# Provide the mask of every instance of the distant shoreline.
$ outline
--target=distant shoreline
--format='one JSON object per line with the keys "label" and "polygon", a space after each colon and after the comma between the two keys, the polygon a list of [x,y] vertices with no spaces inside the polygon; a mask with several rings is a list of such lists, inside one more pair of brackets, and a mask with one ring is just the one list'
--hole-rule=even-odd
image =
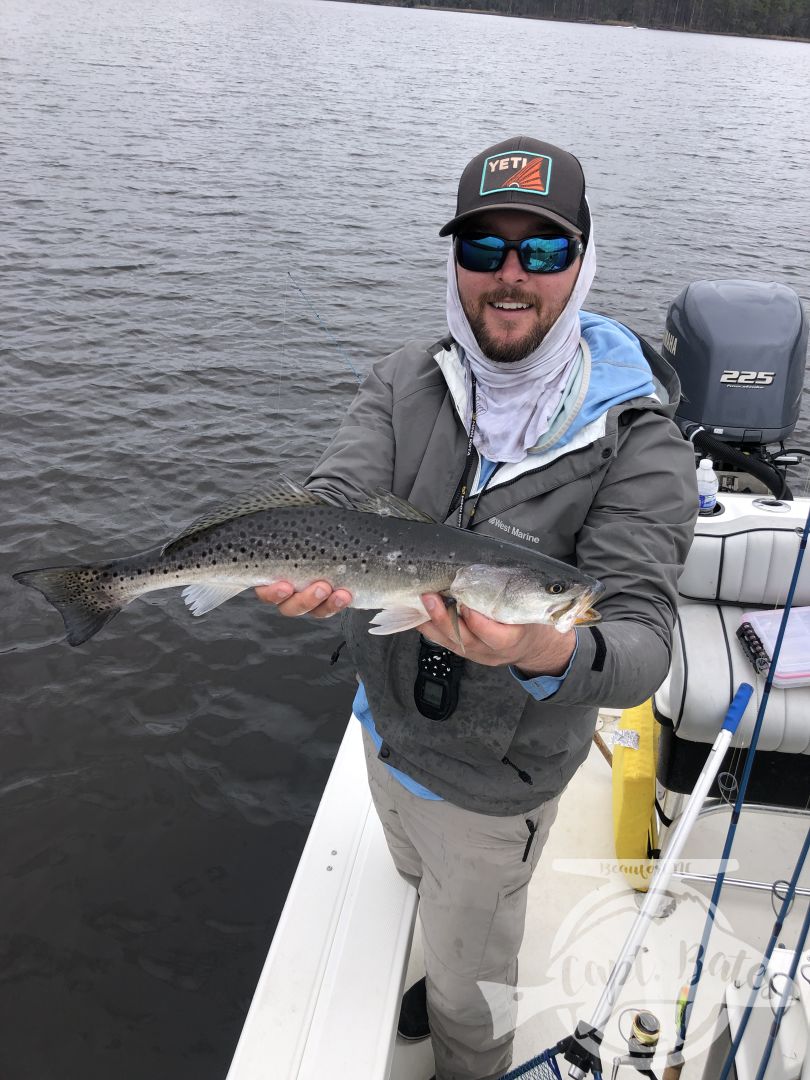
{"label": "distant shoreline", "polygon": [[723,36],[740,38],[805,43],[810,43],[810,38],[796,36],[756,34],[744,34],[732,31],[710,30],[662,25],[656,26],[647,26],[620,20],[613,20],[561,18],[557,19],[544,15],[521,14],[463,6],[421,3],[401,3],[394,0],[342,0],[344,2],[374,6],[385,6],[416,10],[443,11],[466,14],[478,14],[536,21],[561,22],[588,25],[615,26],[645,30],[654,30],[677,33],[696,34],[711,36]]}

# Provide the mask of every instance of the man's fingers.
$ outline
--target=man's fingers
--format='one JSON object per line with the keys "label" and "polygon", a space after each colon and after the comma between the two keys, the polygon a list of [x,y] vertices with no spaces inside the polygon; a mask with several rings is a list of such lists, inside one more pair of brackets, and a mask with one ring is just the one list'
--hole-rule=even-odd
{"label": "man's fingers", "polygon": [[293,586],[288,582],[280,581],[269,585],[261,586],[257,586],[255,590],[257,597],[263,602],[277,604],[291,596],[294,591]]}
{"label": "man's fingers", "polygon": [[276,582],[271,585],[257,587],[256,592],[260,600],[276,604],[280,613],[292,617],[309,614],[319,618],[328,618],[351,604],[351,593],[344,589],[333,590],[329,584],[323,581],[314,583],[295,593],[291,584],[286,582]]}

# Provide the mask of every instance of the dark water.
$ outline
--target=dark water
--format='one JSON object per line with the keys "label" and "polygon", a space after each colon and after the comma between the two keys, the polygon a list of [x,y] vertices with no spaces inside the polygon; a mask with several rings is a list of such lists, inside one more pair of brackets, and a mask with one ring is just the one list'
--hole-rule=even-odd
{"label": "dark water", "polygon": [[702,277],[747,276],[784,281],[810,301],[808,46],[315,2],[5,0],[0,12],[0,446],[2,457],[0,684],[0,1079],[214,1080],[223,1076],[343,727],[351,694],[351,671],[327,665],[338,627],[280,620],[246,595],[195,621],[174,593],[140,602],[81,650],[64,646],[58,616],[5,575],[20,567],[133,551],[167,537],[208,502],[282,470],[303,477],[349,401],[357,369],[409,336],[438,336],[443,327],[444,244],[435,233],[453,210],[455,178],[472,151],[522,130],[573,148],[588,175],[600,266],[589,306],[624,318],[658,343],[667,304],[688,281]]}

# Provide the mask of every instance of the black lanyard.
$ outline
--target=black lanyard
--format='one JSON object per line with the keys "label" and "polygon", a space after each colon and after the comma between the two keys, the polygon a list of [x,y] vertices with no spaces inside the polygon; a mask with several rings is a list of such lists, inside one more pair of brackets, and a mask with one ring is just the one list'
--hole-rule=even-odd
{"label": "black lanyard", "polygon": [[464,512],[468,494],[468,483],[473,462],[474,450],[474,439],[477,423],[477,386],[474,374],[470,368],[472,413],[465,462],[460,491],[460,499],[457,514],[457,528],[470,528],[480,500],[500,465],[497,463],[476,496],[475,502],[466,525],[464,523]]}

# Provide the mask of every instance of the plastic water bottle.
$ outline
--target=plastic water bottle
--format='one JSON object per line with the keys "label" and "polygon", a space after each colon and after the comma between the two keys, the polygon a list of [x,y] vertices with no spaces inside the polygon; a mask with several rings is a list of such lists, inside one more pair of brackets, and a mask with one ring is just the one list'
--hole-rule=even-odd
{"label": "plastic water bottle", "polygon": [[717,501],[717,494],[719,483],[718,478],[713,468],[713,462],[710,457],[701,459],[697,472],[697,484],[699,496],[699,515],[712,515]]}

